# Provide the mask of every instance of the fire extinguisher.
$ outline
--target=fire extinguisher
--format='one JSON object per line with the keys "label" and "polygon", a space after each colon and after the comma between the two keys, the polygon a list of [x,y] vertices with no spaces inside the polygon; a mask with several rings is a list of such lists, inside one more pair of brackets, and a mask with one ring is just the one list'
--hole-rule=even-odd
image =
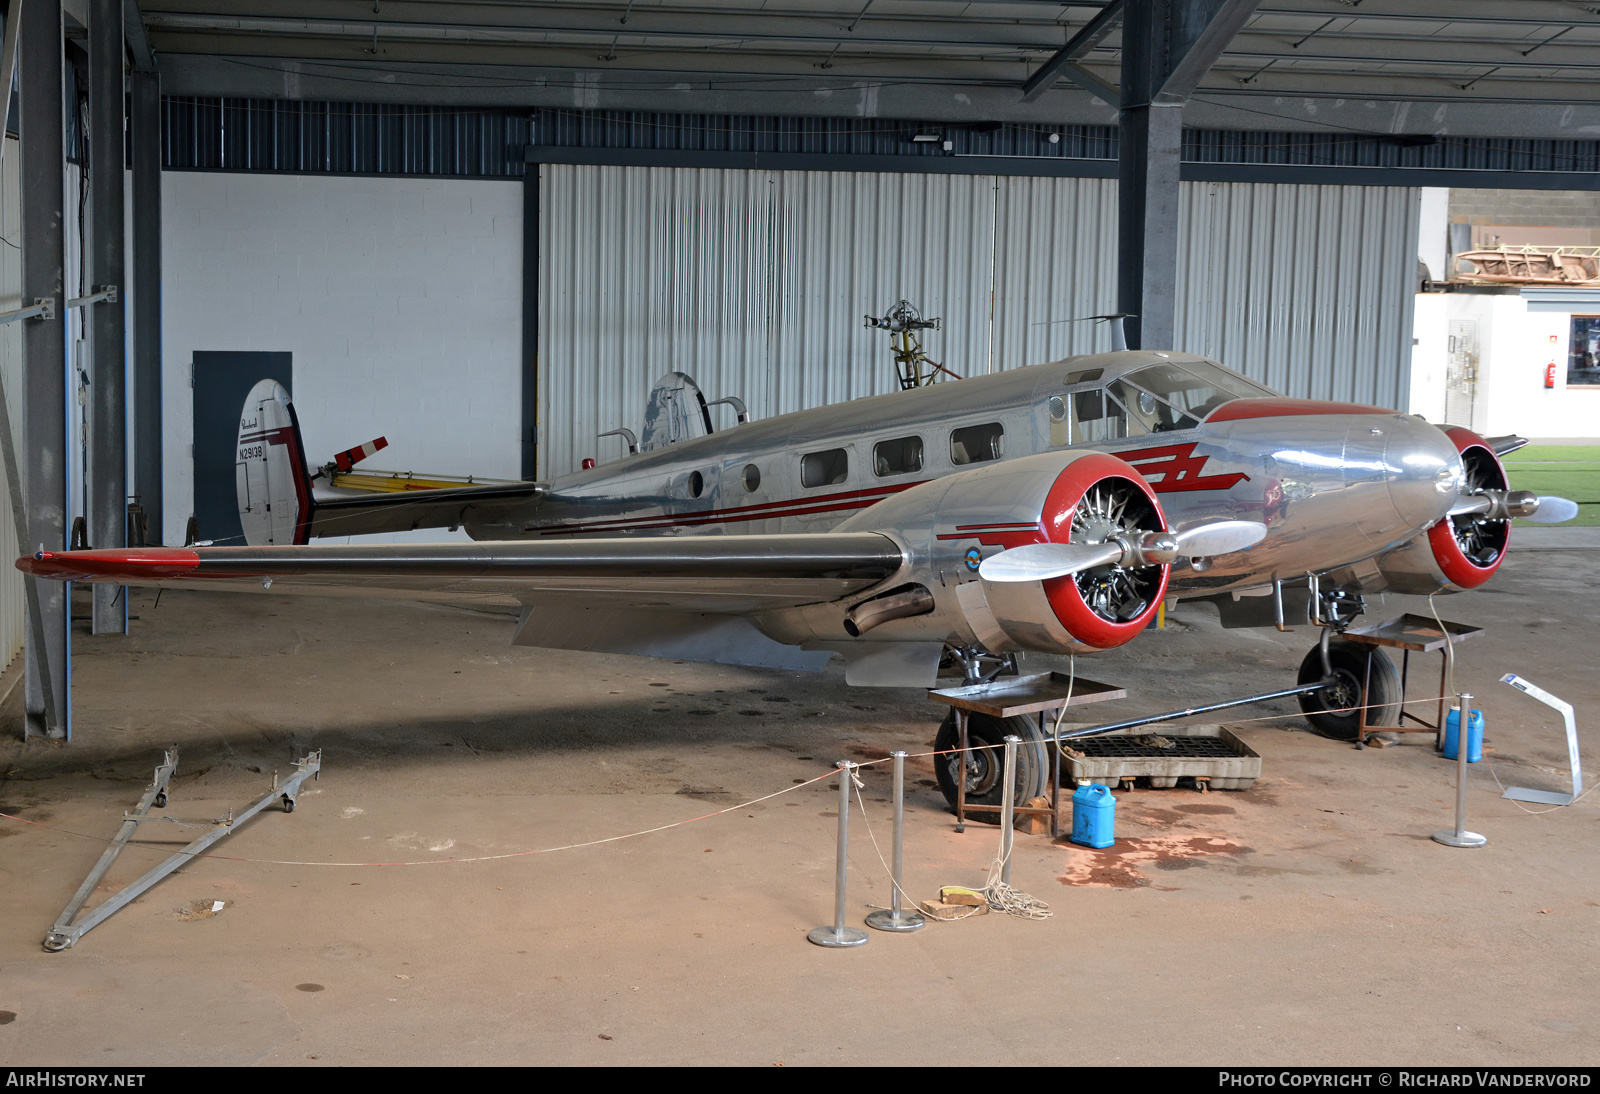
{"label": "fire extinguisher", "polygon": [[1546,366],[1544,378],[1544,385],[1545,389],[1552,389],[1555,387],[1556,365],[1553,360]]}

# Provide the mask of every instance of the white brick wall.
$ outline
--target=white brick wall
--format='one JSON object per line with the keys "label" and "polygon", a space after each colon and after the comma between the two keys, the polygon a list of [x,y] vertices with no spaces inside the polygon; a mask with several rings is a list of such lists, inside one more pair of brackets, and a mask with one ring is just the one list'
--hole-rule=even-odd
{"label": "white brick wall", "polygon": [[[522,185],[521,181],[437,180],[178,172],[163,173],[165,543],[180,543],[192,505],[192,395],[188,370],[195,350],[286,351],[293,353],[294,399],[312,462],[382,434],[391,445],[371,462],[384,469],[517,479],[520,472]],[[431,531],[407,539],[459,538]]]}

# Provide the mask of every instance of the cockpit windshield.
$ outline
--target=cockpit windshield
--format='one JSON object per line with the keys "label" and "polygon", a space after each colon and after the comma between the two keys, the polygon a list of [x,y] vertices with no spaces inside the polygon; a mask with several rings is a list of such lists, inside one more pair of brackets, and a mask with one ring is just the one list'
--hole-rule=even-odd
{"label": "cockpit windshield", "polygon": [[1154,364],[1137,370],[1109,385],[1111,391],[1146,428],[1153,432],[1185,430],[1197,427],[1204,417],[1223,404],[1238,398],[1264,397],[1274,394],[1271,390],[1206,361],[1187,361],[1182,364],[1170,363]]}

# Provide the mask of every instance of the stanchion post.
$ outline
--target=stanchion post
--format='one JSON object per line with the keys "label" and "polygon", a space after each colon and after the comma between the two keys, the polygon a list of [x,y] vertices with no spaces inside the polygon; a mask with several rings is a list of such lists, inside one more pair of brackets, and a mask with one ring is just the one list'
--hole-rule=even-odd
{"label": "stanchion post", "polygon": [[1483,835],[1467,831],[1465,817],[1467,770],[1470,736],[1470,719],[1473,696],[1469,693],[1460,693],[1457,697],[1458,703],[1457,748],[1457,791],[1454,829],[1434,833],[1432,837],[1436,842],[1453,847],[1481,847],[1488,842]]}
{"label": "stanchion post", "polygon": [[902,906],[902,887],[904,820],[904,764],[907,752],[900,750],[892,752],[893,766],[894,831],[893,840],[892,902],[889,910],[876,910],[866,917],[866,925],[880,930],[906,932],[918,930],[926,925],[926,918],[917,911],[905,912]]}
{"label": "stanchion post", "polygon": [[838,812],[835,902],[834,925],[818,927],[808,933],[807,939],[816,945],[832,948],[860,946],[870,938],[866,931],[845,925],[846,877],[848,838],[848,819],[850,807],[850,790],[856,765],[848,760],[838,762],[840,794]]}
{"label": "stanchion post", "polygon": [[1011,860],[1014,832],[1015,786],[1017,751],[1021,739],[1013,734],[1005,737],[1001,830],[1002,882],[1009,886],[1011,874]]}

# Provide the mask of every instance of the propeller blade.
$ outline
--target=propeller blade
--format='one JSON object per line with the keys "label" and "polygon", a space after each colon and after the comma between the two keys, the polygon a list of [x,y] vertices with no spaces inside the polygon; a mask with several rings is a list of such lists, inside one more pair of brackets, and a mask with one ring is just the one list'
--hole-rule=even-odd
{"label": "propeller blade", "polygon": [[1051,543],[1026,545],[1006,550],[983,560],[979,572],[983,579],[994,582],[1018,582],[1041,581],[1068,575],[1118,560],[1125,553],[1119,544],[1113,542],[1102,544],[1063,544]]}
{"label": "propeller blade", "polygon": [[1229,554],[1252,546],[1264,539],[1268,529],[1262,522],[1225,520],[1201,525],[1176,534],[1180,556],[1195,557],[1206,557]]}
{"label": "propeller blade", "polygon": [[1493,499],[1486,496],[1479,496],[1466,495],[1460,496],[1447,515],[1451,517],[1460,516],[1476,513],[1488,513],[1493,507]]}
{"label": "propeller blade", "polygon": [[1549,524],[1565,522],[1575,518],[1579,512],[1578,503],[1559,496],[1539,496],[1539,509],[1533,515],[1523,518],[1534,523]]}

